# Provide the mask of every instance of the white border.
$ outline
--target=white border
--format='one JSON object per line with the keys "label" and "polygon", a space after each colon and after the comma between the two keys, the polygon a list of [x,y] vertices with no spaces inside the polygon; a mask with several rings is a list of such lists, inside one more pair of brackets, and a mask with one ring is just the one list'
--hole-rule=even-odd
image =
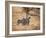
{"label": "white border", "polygon": [[[10,22],[9,26],[10,30],[9,28],[9,34],[21,34],[32,33],[42,33],[43,31],[43,6],[41,5],[28,5],[16,4],[10,4],[10,13],[9,11],[10,15]],[[12,33],[12,6],[21,7],[33,7],[40,8],[40,30],[36,30],[26,31],[13,31]]]}

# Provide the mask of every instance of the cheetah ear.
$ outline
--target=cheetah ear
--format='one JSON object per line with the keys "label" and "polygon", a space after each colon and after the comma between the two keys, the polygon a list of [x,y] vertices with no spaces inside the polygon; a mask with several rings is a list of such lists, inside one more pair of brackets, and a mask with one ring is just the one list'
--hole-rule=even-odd
{"label": "cheetah ear", "polygon": [[31,18],[30,16],[29,19]]}

